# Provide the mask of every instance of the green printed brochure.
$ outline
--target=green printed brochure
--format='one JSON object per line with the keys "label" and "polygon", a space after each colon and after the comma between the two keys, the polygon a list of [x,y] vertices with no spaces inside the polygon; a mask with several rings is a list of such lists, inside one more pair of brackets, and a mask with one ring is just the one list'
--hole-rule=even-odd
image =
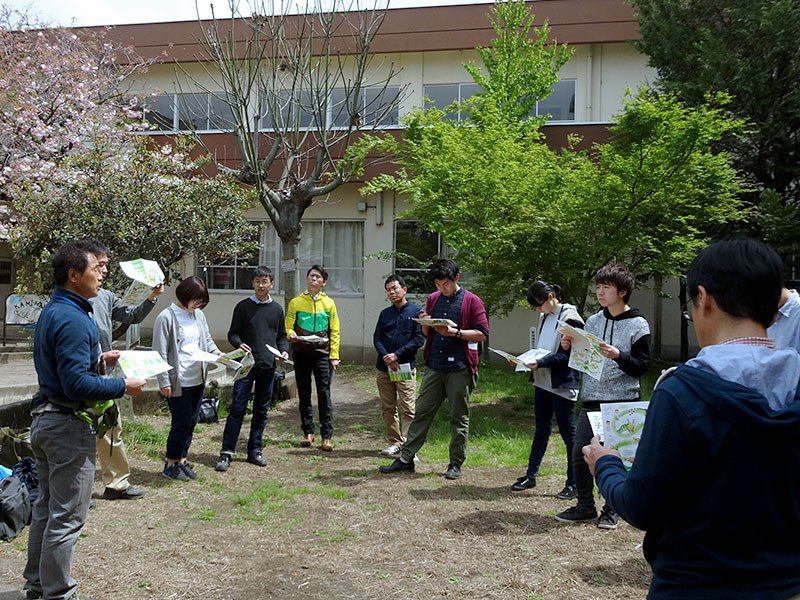
{"label": "green printed brochure", "polygon": [[155,287],[164,282],[165,278],[164,274],[157,262],[143,259],[138,259],[131,261],[126,261],[120,262],[120,266],[125,274],[134,281],[132,282],[122,297],[122,302],[131,306],[137,306],[149,297]]}
{"label": "green printed brochure", "polygon": [[605,359],[599,348],[599,344],[606,343],[602,339],[587,332],[577,328],[558,320],[558,330],[562,335],[571,337],[573,339],[568,366],[572,368],[585,373],[594,378],[599,380],[601,376]]}
{"label": "green printed brochure", "polygon": [[120,352],[120,357],[117,364],[117,368],[121,370],[125,377],[132,378],[148,379],[164,372],[171,370],[172,368],[161,356],[157,351],[138,351],[129,350]]}
{"label": "green printed brochure", "polygon": [[636,402],[601,403],[603,435],[604,447],[619,451],[625,468],[629,470],[633,463],[644,425],[649,402],[635,401]]}
{"label": "green printed brochure", "polygon": [[402,363],[398,365],[398,370],[389,369],[389,375],[390,381],[394,382],[399,381],[408,381],[413,379],[412,375],[412,371],[410,363]]}

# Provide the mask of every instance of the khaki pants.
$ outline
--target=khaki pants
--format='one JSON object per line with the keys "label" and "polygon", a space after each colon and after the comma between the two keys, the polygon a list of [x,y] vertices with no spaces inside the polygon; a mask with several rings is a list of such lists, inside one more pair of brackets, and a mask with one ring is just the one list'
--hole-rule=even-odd
{"label": "khaki pants", "polygon": [[389,372],[377,371],[377,385],[381,403],[381,411],[386,426],[387,436],[390,443],[402,446],[405,442],[410,424],[415,416],[416,386],[416,369],[413,369],[411,380],[394,382],[390,381]]}
{"label": "khaki pants", "polygon": [[121,423],[108,430],[103,437],[97,438],[96,446],[97,450],[97,456],[101,464],[103,481],[105,487],[118,491],[125,491],[129,485],[130,468],[121,434],[122,434]]}

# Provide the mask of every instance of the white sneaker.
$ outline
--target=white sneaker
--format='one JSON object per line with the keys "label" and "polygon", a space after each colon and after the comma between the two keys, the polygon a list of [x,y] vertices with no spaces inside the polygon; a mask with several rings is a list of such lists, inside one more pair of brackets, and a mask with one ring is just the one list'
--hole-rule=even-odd
{"label": "white sneaker", "polygon": [[396,444],[392,444],[380,452],[383,455],[390,456],[394,456],[400,452],[400,447]]}

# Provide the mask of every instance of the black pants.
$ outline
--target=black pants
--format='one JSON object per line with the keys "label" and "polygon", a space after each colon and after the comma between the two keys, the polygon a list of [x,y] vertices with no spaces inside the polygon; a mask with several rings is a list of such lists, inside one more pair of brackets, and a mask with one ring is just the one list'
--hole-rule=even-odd
{"label": "black pants", "polygon": [[318,354],[302,354],[296,351],[293,356],[299,400],[299,408],[301,420],[301,428],[304,434],[313,434],[315,430],[311,400],[311,378],[313,373],[316,384],[320,429],[320,433],[323,439],[331,439],[333,432],[333,413],[330,390],[332,379],[332,373],[328,355]]}

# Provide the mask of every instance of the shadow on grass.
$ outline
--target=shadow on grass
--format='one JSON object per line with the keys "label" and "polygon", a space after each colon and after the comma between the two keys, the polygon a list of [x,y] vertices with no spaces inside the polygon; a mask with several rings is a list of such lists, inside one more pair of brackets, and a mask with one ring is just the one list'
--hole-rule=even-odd
{"label": "shadow on grass", "polygon": [[589,566],[584,565],[576,566],[573,570],[578,577],[595,588],[601,588],[611,585],[623,585],[645,589],[649,588],[652,572],[646,561],[642,558],[630,558],[618,564],[596,564]]}
{"label": "shadow on grass", "polygon": [[417,500],[476,501],[493,501],[498,499],[510,497],[511,493],[507,486],[497,487],[483,487],[466,484],[461,484],[449,481],[443,478],[443,474],[436,473],[434,477],[440,479],[442,483],[441,487],[409,490],[409,494]]}
{"label": "shadow on grass", "polygon": [[443,526],[447,529],[460,534],[484,536],[491,535],[511,535],[516,536],[539,535],[547,532],[560,525],[550,516],[532,513],[507,511],[476,511],[467,515],[445,522]]}

